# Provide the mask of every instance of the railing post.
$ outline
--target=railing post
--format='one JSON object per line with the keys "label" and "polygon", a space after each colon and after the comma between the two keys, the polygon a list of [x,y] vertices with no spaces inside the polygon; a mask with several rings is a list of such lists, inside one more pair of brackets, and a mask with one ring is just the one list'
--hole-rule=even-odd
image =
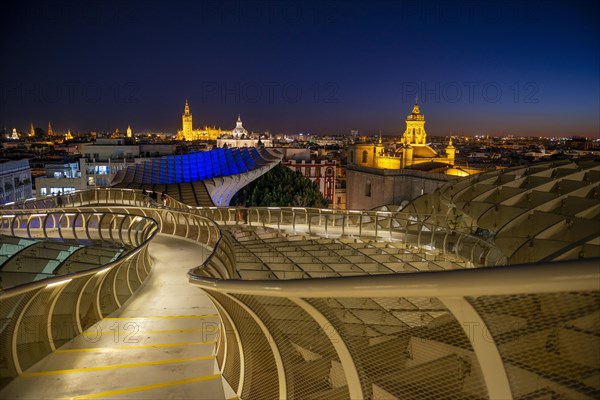
{"label": "railing post", "polygon": [[322,328],[327,327],[327,336],[335,350],[340,360],[348,386],[349,398],[354,400],[357,399],[359,400],[364,398],[359,375],[353,358],[346,343],[334,325],[315,307],[303,299],[295,297],[289,297],[288,299],[304,310]]}
{"label": "railing post", "polygon": [[363,212],[360,212],[359,227],[359,239],[362,235],[363,218]]}
{"label": "railing post", "polygon": [[497,346],[495,342],[486,331],[489,332],[487,325],[472,305],[463,297],[455,297],[443,298],[438,298],[456,319],[463,329],[472,346],[480,367],[487,389],[489,399],[513,399],[512,393],[504,365]]}
{"label": "railing post", "polygon": [[52,329],[53,325],[53,321],[52,321],[54,309],[56,305],[58,299],[64,290],[71,282],[68,282],[55,288],[55,293],[53,294],[51,303],[49,309],[47,319],[47,326],[46,333],[51,350],[54,351],[56,350],[56,346],[54,342],[53,332]]}
{"label": "railing post", "polygon": [[[234,320],[223,306],[207,291],[207,295],[215,305],[219,314],[222,319],[226,319],[231,327],[236,338],[236,342],[238,346],[238,354],[240,358],[240,376],[237,388],[233,388],[238,396],[241,396],[241,391],[243,386],[244,376],[244,355],[243,346],[240,335]],[[221,375],[224,373],[229,351],[227,340],[227,335],[230,334],[227,330],[222,328],[220,334],[224,336],[223,342],[225,347],[223,354],[223,362],[220,368]]]}
{"label": "railing post", "polygon": [[[275,361],[277,372],[279,388],[279,399],[287,399],[287,385],[282,357],[278,347],[273,337],[267,327],[257,314],[248,306],[243,302],[239,300],[234,296],[227,295],[228,298],[234,302],[246,312],[260,328],[266,339],[269,345]],[[238,396],[242,398],[243,394],[242,392],[243,387],[240,383],[240,387],[238,391]]]}
{"label": "railing post", "polygon": [[39,289],[27,302],[19,314],[16,320],[11,340],[11,346],[13,365],[18,376],[23,373],[19,359],[17,341],[20,336],[18,334],[20,327],[21,323],[31,304],[35,299],[39,296],[43,289]]}

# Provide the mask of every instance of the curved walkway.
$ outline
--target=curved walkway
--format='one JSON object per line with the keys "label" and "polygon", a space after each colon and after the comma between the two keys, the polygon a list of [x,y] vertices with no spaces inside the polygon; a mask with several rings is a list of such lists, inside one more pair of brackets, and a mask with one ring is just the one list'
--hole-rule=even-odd
{"label": "curved walkway", "polygon": [[1,399],[113,398],[124,399],[162,399],[166,398],[189,399],[223,399],[236,397],[222,377],[215,361],[216,345],[220,327],[219,318],[213,305],[204,292],[187,283],[186,272],[208,256],[208,251],[196,243],[160,234],[150,245],[150,253],[155,260],[152,272],[143,285],[123,307],[109,317],[102,320],[61,348],[43,359],[12,382],[0,392]]}

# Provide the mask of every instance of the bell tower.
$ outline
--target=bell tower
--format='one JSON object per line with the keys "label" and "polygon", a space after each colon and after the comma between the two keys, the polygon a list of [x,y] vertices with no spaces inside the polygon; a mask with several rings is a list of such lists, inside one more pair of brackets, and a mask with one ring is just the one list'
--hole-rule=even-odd
{"label": "bell tower", "polygon": [[445,150],[446,150],[446,154],[449,162],[450,164],[454,165],[455,159],[456,150],[455,146],[453,146],[452,138],[451,135],[449,141],[448,145]]}
{"label": "bell tower", "polygon": [[403,136],[402,141],[405,144],[409,144],[426,145],[426,133],[424,127],[425,124],[424,115],[421,114],[418,103],[418,99],[415,99],[415,103],[411,114],[407,116],[406,123],[406,129]]}
{"label": "bell tower", "polygon": [[191,140],[193,139],[192,130],[192,115],[190,112],[190,110],[187,99],[186,100],[183,116],[182,114],[182,129],[183,139],[186,140]]}

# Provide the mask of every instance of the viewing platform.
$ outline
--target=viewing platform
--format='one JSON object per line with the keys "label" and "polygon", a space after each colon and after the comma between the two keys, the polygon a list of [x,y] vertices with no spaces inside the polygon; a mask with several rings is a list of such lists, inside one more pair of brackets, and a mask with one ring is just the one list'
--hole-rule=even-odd
{"label": "viewing platform", "polygon": [[[502,192],[488,187],[482,196],[477,185],[448,183],[439,193],[411,204],[407,210],[346,211],[292,207],[239,208],[231,207],[194,208],[174,201],[167,207],[149,207],[139,189],[103,189],[66,195],[59,210],[47,198],[16,204],[0,209],[0,234],[20,239],[120,243],[125,250],[109,263],[22,284],[0,291],[2,326],[2,397],[127,397],[315,399],[330,398],[497,399],[600,398],[600,263],[596,256],[598,232],[566,235],[563,241],[555,241],[556,227],[575,217],[594,221],[598,206],[584,200],[572,218],[562,213],[575,197],[598,199],[597,165],[550,165],[521,172],[517,169],[470,178],[480,183],[496,179],[517,186],[499,202],[526,204],[528,192],[550,188],[548,197],[532,194],[536,226],[524,225],[523,230],[539,229],[533,246],[554,242],[553,252],[527,252],[529,263],[517,263],[525,253],[506,251],[530,246],[528,235],[512,235],[520,244],[505,247],[510,225],[508,213],[482,212],[481,204]],[[509,223],[497,227],[503,241],[493,241],[493,216]],[[584,184],[568,184],[565,176],[582,175]],[[60,381],[55,392],[48,393],[48,383]],[[113,369],[119,369],[119,378],[105,379]],[[583,259],[566,256],[581,248]],[[460,204],[472,190],[475,197]],[[139,342],[121,342],[135,337]]]}

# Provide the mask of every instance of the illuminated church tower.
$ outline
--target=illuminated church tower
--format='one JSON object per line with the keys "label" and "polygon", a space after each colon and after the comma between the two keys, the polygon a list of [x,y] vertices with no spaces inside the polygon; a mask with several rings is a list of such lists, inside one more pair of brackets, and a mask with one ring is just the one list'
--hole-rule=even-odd
{"label": "illuminated church tower", "polygon": [[192,113],[191,115],[190,110],[187,99],[186,98],[186,102],[183,115],[182,116],[182,132],[183,138],[181,139],[187,140],[191,140],[193,139],[192,124]]}
{"label": "illuminated church tower", "polygon": [[33,123],[31,123],[30,126],[30,137],[34,137],[35,135],[35,131]]}
{"label": "illuminated church tower", "polygon": [[126,133],[126,137],[131,138],[132,136],[132,130],[130,126],[131,125],[128,125]]}
{"label": "illuminated church tower", "polygon": [[48,124],[48,128],[47,135],[50,136],[54,136],[54,133],[52,129],[51,123],[49,120]]}
{"label": "illuminated church tower", "polygon": [[407,116],[406,123],[406,129],[403,135],[402,143],[406,145],[412,144],[425,145],[426,143],[426,134],[424,126],[425,124],[424,115],[420,114],[417,98],[411,114]]}
{"label": "illuminated church tower", "polygon": [[446,155],[450,164],[454,165],[455,159],[456,149],[454,145],[453,147],[452,137],[450,137],[448,146],[446,148]]}

